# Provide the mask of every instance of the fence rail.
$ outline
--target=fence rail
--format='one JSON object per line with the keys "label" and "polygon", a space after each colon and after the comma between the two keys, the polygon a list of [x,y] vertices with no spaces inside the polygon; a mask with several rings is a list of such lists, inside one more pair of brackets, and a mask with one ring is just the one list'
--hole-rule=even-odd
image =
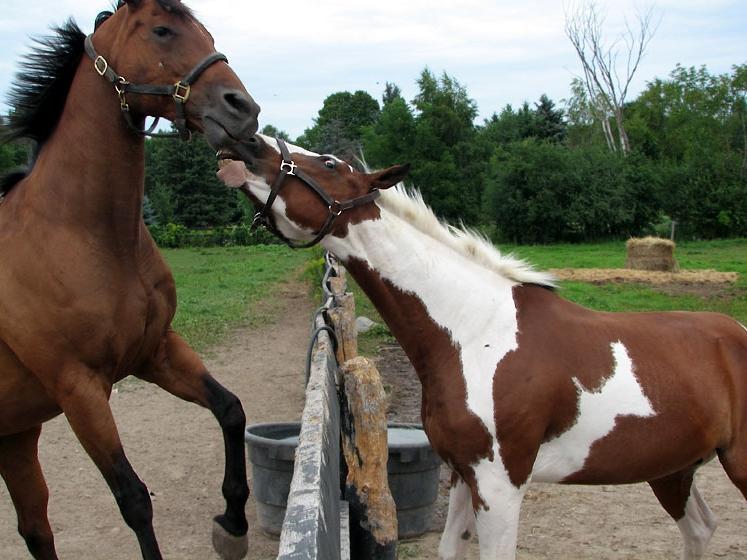
{"label": "fence rail", "polygon": [[293,475],[281,537],[278,560],[344,560],[341,551],[347,536],[340,529],[341,509],[346,509],[340,498],[340,411],[337,388],[338,363],[335,354],[333,327],[327,320],[328,312],[334,305],[334,299],[329,286],[329,278],[338,275],[337,265],[331,258],[326,257],[323,290],[326,301],[316,314],[312,325],[314,333],[311,343],[308,361],[306,398]]}
{"label": "fence rail", "polygon": [[[293,475],[280,542],[278,560],[349,560],[352,551],[355,560],[387,560],[396,558],[397,522],[395,508],[386,480],[387,449],[386,398],[378,373],[372,363],[357,356],[357,342],[355,330],[355,307],[352,294],[347,293],[344,272],[333,257],[327,253],[322,288],[325,302],[315,315],[312,326],[312,338],[307,361],[307,381],[306,398]],[[362,442],[356,439],[356,430],[367,432]],[[353,462],[349,470],[343,456]]]}

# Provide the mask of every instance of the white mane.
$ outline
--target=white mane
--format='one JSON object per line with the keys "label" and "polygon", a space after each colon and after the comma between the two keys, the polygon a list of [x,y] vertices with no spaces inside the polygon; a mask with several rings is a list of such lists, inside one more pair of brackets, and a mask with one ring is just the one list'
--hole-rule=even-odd
{"label": "white mane", "polygon": [[511,255],[504,255],[484,236],[463,226],[457,227],[440,221],[423,199],[420,191],[408,189],[401,184],[393,188],[382,191],[378,203],[382,210],[391,213],[407,222],[421,232],[445,245],[479,265],[515,282],[536,284],[549,287],[556,287],[555,279],[551,274],[535,270],[532,265]]}

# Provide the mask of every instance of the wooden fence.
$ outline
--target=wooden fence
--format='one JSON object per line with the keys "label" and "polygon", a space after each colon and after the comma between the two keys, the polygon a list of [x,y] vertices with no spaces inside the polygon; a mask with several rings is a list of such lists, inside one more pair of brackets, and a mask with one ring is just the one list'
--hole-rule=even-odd
{"label": "wooden fence", "polygon": [[[312,324],[312,339],[308,354],[306,398],[291,487],[280,542],[278,560],[360,560],[396,558],[397,521],[393,502],[387,484],[386,468],[387,462],[385,396],[378,374],[371,363],[357,356],[357,341],[355,329],[355,307],[352,294],[347,293],[344,270],[331,255],[326,254],[322,287],[324,302],[315,315]],[[356,439],[356,431],[366,434],[365,441]],[[351,469],[343,457],[348,457]]]}

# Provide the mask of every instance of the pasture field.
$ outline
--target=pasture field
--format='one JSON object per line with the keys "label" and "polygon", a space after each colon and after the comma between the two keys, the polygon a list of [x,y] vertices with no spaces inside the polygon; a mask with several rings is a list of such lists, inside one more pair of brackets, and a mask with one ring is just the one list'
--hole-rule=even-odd
{"label": "pasture field", "polygon": [[[721,312],[734,317],[743,324],[747,324],[747,239],[683,242],[677,244],[676,257],[682,270],[715,270],[721,272],[739,272],[738,283],[725,285],[675,285],[653,286],[642,284],[614,283],[598,284],[564,281],[560,283],[560,293],[563,297],[592,309],[606,311],[668,311],[672,310]],[[624,241],[591,244],[525,245],[499,245],[503,253],[511,253],[533,264],[539,269],[562,268],[624,268],[626,256]],[[361,337],[359,342],[364,353],[374,353],[377,346],[388,338],[388,330],[382,326]],[[357,312],[379,322],[379,316],[359,289],[355,285]]]}
{"label": "pasture field", "polygon": [[258,302],[265,300],[272,304],[274,285],[293,276],[309,258],[308,252],[294,251],[284,246],[275,245],[259,246],[188,249],[168,249],[161,251],[172,269],[177,287],[178,307],[173,326],[196,350],[202,350],[219,341],[228,330],[238,325],[257,326],[267,319],[268,312],[267,306],[256,306]]}
{"label": "pasture field", "polygon": [[[291,250],[283,245],[189,249],[168,249],[163,252],[175,275],[179,305],[174,326],[196,348],[202,350],[217,342],[231,327],[241,324],[259,325],[266,314],[254,304],[272,299],[273,285],[312,263],[321,263],[321,252],[317,250]],[[728,314],[747,325],[747,239],[679,243],[675,254],[683,270],[712,269],[723,272],[738,272],[741,276],[736,284],[703,287],[650,286],[642,284],[562,282],[560,292],[564,297],[593,309],[609,311],[663,311],[667,310],[716,311]],[[501,246],[502,251],[526,259],[541,269],[554,268],[623,268],[625,260],[624,242],[573,245]],[[374,354],[379,343],[388,337],[388,330],[382,325],[360,339],[363,353]],[[375,310],[351,279],[359,314],[381,321]],[[318,285],[318,280],[312,273],[308,282]]]}

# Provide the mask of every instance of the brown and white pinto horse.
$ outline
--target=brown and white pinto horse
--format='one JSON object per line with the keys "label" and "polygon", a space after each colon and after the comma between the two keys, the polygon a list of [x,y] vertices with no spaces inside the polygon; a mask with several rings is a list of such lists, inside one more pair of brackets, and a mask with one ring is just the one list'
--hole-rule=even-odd
{"label": "brown and white pinto horse", "polygon": [[38,459],[37,445],[42,423],[62,413],[111,488],[124,519],[136,534],[144,559],[162,558],[152,525],[152,507],[149,494],[126,458],[108,401],[114,383],[131,373],[212,411],[223,431],[227,456],[223,489],[228,508],[216,520],[213,543],[227,559],[245,555],[247,524],[244,509],[248,494],[243,441],[245,418],[240,402],[209,375],[196,353],[169,327],[177,307],[174,280],[143,222],[141,212],[144,189],[144,144],[142,127],[146,115],[173,119],[186,137],[190,130],[203,131],[216,149],[250,139],[256,131],[258,108],[221,54],[215,52],[213,38],[180,0],[128,0],[97,20],[98,28],[90,41],[71,20],[30,55],[15,87],[9,137],[34,139],[38,146],[34,165],[26,174],[15,174],[0,185],[0,471],[17,511],[18,527],[34,559],[57,559],[47,512],[48,492]]}
{"label": "brown and white pinto horse", "polygon": [[372,301],[412,361],[423,387],[422,420],[432,446],[455,472],[448,517],[439,551],[442,559],[461,558],[474,527],[477,531],[482,559],[514,559],[520,506],[529,481],[593,484],[649,483],[663,507],[677,522],[684,538],[684,559],[701,558],[715,526],[714,518],[692,482],[695,469],[717,455],[734,484],[747,498],[747,331],[728,316],[705,313],[597,313],[565,300],[553,289],[552,278],[500,253],[475,234],[442,225],[417,195],[394,189],[365,204],[346,204],[401,181],[407,168],[398,166],[372,174],[357,173],[333,156],[317,155],[292,146],[283,157],[275,140],[260,137],[253,156],[244,162],[223,162],[219,174],[227,185],[244,189],[260,206],[267,202],[272,187],[277,196],[269,212],[277,232],[298,243],[314,238],[331,215],[337,216],[320,243],[339,258]]}

